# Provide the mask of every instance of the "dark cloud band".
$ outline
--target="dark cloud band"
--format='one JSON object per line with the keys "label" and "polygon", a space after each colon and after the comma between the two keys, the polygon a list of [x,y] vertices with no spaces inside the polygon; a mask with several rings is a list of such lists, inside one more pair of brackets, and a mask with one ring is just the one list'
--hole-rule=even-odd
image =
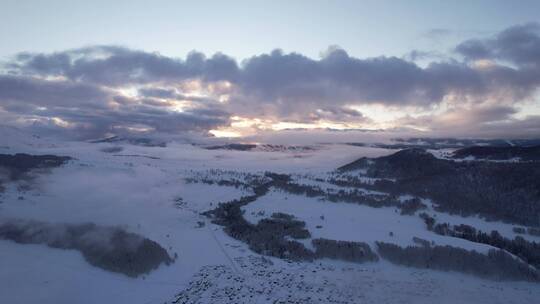
{"label": "dark cloud band", "polygon": [[[534,96],[540,84],[540,25],[526,24],[508,28],[491,38],[464,41],[454,49],[466,60],[439,60],[422,67],[411,61],[394,57],[384,57],[361,59],[350,56],[342,49],[332,48],[320,59],[316,60],[297,53],[286,54],[279,50],[249,58],[240,64],[225,54],[217,54],[207,58],[203,53],[192,52],[184,60],[116,46],[95,46],[48,54],[20,53],[4,67],[9,74],[0,75],[0,105],[4,111],[13,115],[31,115],[35,117],[56,117],[91,130],[96,134],[111,131],[119,126],[140,125],[163,132],[200,131],[227,125],[232,115],[251,117],[268,117],[276,120],[369,122],[369,118],[349,107],[371,104],[395,107],[415,107],[425,109],[439,105],[451,96],[455,107],[474,108],[476,103],[485,109],[486,105],[494,107],[492,112],[484,111],[477,121],[482,121],[491,114],[508,118],[516,112],[514,105]],[[206,95],[188,94],[190,83],[194,81],[206,91]],[[119,93],[124,87],[138,87],[137,96],[123,96]],[[171,110],[179,103],[186,107],[180,111]],[[489,64],[477,61],[488,60]]]}

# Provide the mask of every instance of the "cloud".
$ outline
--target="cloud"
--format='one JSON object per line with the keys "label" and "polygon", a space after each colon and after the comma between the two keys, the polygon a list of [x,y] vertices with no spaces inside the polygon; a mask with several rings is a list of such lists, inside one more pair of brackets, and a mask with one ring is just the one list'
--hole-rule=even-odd
{"label": "cloud", "polygon": [[243,95],[238,101],[239,106],[234,111],[248,112],[253,111],[258,115],[271,115],[286,118],[293,118],[302,114],[312,114],[321,109],[332,107],[345,107],[349,105],[381,104],[386,106],[399,107],[413,106],[423,108],[428,108],[439,105],[450,96],[465,103],[469,102],[482,103],[489,99],[515,103],[532,96],[540,84],[538,70],[513,68],[508,66],[498,65],[482,68],[454,60],[433,62],[423,68],[411,62],[393,57],[383,57],[360,59],[349,56],[344,50],[335,49],[319,60],[314,60],[298,54],[284,54],[279,51],[250,58],[244,64],[242,68],[240,88]]}
{"label": "cloud", "polygon": [[47,81],[37,78],[0,75],[0,99],[4,103],[20,103],[31,104],[37,106],[50,106],[61,107],[66,106],[71,107],[76,104],[95,107],[101,107],[107,95],[106,91],[94,86],[89,85],[82,83],[76,83],[61,81]]}
{"label": "cloud", "polygon": [[518,119],[513,116],[517,110],[509,106],[481,106],[479,107],[458,107],[449,109],[441,113],[437,114],[422,115],[417,117],[407,116],[399,119],[399,124],[403,126],[407,126],[415,128],[421,128],[425,126],[430,126],[431,135],[447,137],[462,136],[481,138],[536,138],[540,133],[540,116],[536,115],[530,115],[522,119]]}
{"label": "cloud", "polygon": [[[516,114],[521,104],[532,101],[540,85],[540,27],[536,22],[508,28],[490,38],[465,40],[454,48],[464,59],[441,58],[417,49],[404,58],[391,57],[355,58],[337,46],[330,47],[318,60],[296,53],[285,53],[279,50],[251,57],[239,63],[230,57],[219,53],[209,57],[194,51],[182,59],[116,46],[93,46],[48,54],[34,53],[20,53],[5,65],[6,74],[0,76],[0,107],[4,116],[32,119],[40,125],[45,124],[83,133],[87,136],[130,130],[147,130],[163,132],[194,131],[204,132],[216,128],[229,126],[231,116],[268,120],[308,123],[327,122],[366,125],[374,123],[377,119],[351,109],[360,106],[373,105],[429,113],[429,119],[423,119],[423,129],[436,129],[441,117],[441,109],[446,109],[447,118],[460,112],[466,120],[482,123],[486,120],[497,119],[498,112],[510,117]],[[434,60],[423,66],[414,63],[416,59]],[[444,37],[448,32],[437,30],[431,34]],[[472,129],[479,124],[468,124]],[[456,109],[468,109],[466,113]]]}
{"label": "cloud", "polygon": [[[490,91],[497,91],[499,82],[512,81],[513,74],[506,79],[499,68],[496,74],[493,70],[479,70],[457,61],[431,63],[427,68],[422,68],[411,62],[395,57],[383,57],[360,59],[349,56],[344,50],[337,48],[330,49],[321,60],[317,60],[295,53],[285,54],[279,50],[247,59],[240,66],[228,56],[219,53],[207,59],[202,53],[192,52],[183,60],[170,58],[157,54],[123,48],[99,46],[51,54],[22,54],[17,57],[17,62],[11,65],[18,73],[51,77],[64,77],[72,81],[99,85],[107,87],[124,86],[135,84],[168,84],[185,82],[191,80],[200,80],[206,83],[224,81],[236,85],[238,96],[260,103],[280,103],[280,114],[311,104],[310,110],[315,110],[318,105],[326,106],[350,103],[410,104],[428,105],[440,102],[443,97],[450,93],[467,93],[484,94]],[[167,89],[149,88],[140,91],[143,95],[165,98],[182,98],[186,97]],[[524,92],[524,88],[516,84],[516,90]]]}
{"label": "cloud", "polygon": [[185,131],[197,131],[204,132],[208,130],[228,123],[229,116],[225,111],[217,109],[206,109],[202,107],[194,107],[183,112],[171,111],[156,101],[152,104],[151,99],[131,99],[124,96],[114,96],[114,91],[109,89],[77,82],[58,80],[52,81],[29,77],[15,76],[0,76],[0,107],[5,112],[3,116],[9,120],[26,121],[26,124],[39,131],[59,132],[80,138],[91,138],[103,136],[109,134],[128,133],[135,130],[147,130],[161,132],[175,133]]}
{"label": "cloud", "polygon": [[403,59],[408,61],[415,62],[423,60],[428,60],[439,59],[437,60],[445,59],[445,56],[437,52],[433,51],[412,50],[404,55]]}
{"label": "cloud", "polygon": [[519,66],[528,67],[540,68],[540,23],[525,23],[527,24],[513,26],[502,31],[493,37],[488,39],[474,39],[465,41],[456,46],[455,50],[469,60],[488,59],[495,59],[508,61]]}
{"label": "cloud", "polygon": [[148,97],[152,97],[156,98],[165,99],[184,100],[196,102],[211,103],[215,103],[219,101],[211,97],[192,96],[180,93],[175,89],[159,88],[143,88],[138,90],[138,94],[142,96]]}
{"label": "cloud", "polygon": [[440,38],[452,34],[452,30],[444,28],[433,28],[423,33],[424,36],[428,38]]}
{"label": "cloud", "polygon": [[95,46],[48,54],[37,54],[23,53],[16,56],[16,61],[9,66],[25,74],[36,74],[44,76],[62,76],[71,80],[110,86],[165,81],[179,81],[201,77],[209,81],[214,81],[234,78],[239,68],[234,60],[222,54],[216,54],[210,58],[206,58],[204,54],[195,51],[189,54],[185,60],[176,59],[160,55],[159,53],[151,53],[114,46]]}
{"label": "cloud", "polygon": [[428,102],[424,93],[418,89],[423,87],[425,79],[422,69],[412,63],[393,57],[382,57],[363,60],[351,57],[343,50],[337,48],[320,60],[313,60],[297,53],[285,54],[278,50],[268,54],[253,57],[246,61],[243,67],[241,87],[250,94],[256,94],[261,101],[272,102],[279,100],[283,100],[293,103],[316,101],[320,104],[328,104],[352,102],[372,102],[393,103]]}

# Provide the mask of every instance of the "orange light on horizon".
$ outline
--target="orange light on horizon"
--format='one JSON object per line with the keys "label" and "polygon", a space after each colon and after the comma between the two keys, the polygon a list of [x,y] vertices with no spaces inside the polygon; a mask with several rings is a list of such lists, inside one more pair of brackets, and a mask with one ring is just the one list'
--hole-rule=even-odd
{"label": "orange light on horizon", "polygon": [[227,130],[213,129],[215,130],[210,130],[209,133],[219,138],[233,138],[242,137],[242,134],[232,130]]}

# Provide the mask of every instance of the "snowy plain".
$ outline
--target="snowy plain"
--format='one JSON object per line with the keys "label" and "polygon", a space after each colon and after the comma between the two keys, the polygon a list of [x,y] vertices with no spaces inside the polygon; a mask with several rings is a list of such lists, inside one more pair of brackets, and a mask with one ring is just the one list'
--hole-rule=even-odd
{"label": "snowy plain", "polygon": [[[161,303],[178,300],[177,294],[189,289],[202,275],[210,287],[193,292],[185,303],[272,303],[277,299],[298,298],[301,303],[328,303],[334,300],[349,303],[431,303],[435,300],[442,303],[534,303],[540,296],[540,285],[526,282],[495,282],[457,273],[415,269],[393,265],[383,260],[376,263],[358,264],[328,260],[291,263],[267,256],[268,264],[257,263],[261,257],[251,251],[245,244],[230,237],[201,214],[223,202],[249,195],[250,189],[187,182],[189,178],[214,169],[244,173],[261,173],[265,171],[311,176],[314,184],[321,183],[313,178],[324,177],[338,167],[364,156],[374,157],[392,154],[395,150],[327,143],[317,144],[317,148],[309,151],[249,151],[209,150],[187,143],[170,143],[165,147],[147,147],[121,143],[63,142],[34,137],[4,128],[1,134],[0,153],[20,153],[65,155],[73,158],[69,163],[46,174],[40,174],[25,187],[18,183],[8,183],[4,192],[0,194],[0,219],[20,218],[59,223],[80,223],[91,222],[101,225],[118,226],[156,241],[171,254],[178,254],[178,259],[168,267],[164,265],[149,274],[134,278],[106,271],[89,265],[77,251],[53,249],[42,245],[22,245],[0,239],[0,303]],[[404,246],[413,244],[412,237],[419,237],[443,245],[449,245],[485,252],[492,247],[454,238],[440,236],[426,230],[421,218],[401,215],[393,208],[373,208],[363,205],[329,202],[317,198],[294,195],[272,189],[269,194],[244,207],[246,219],[253,223],[276,212],[288,213],[305,222],[313,238],[367,242],[374,248],[375,241],[387,241]],[[496,229],[506,236],[513,238],[512,225],[440,213],[430,210],[442,222],[470,224],[487,231]],[[301,290],[272,285],[272,281],[286,278],[306,288]],[[232,300],[227,297],[216,297],[232,286],[241,289]],[[267,286],[265,297],[255,292],[257,286]],[[121,147],[121,151],[113,153],[102,152],[110,147]],[[537,237],[525,236],[531,240],[538,241]]]}

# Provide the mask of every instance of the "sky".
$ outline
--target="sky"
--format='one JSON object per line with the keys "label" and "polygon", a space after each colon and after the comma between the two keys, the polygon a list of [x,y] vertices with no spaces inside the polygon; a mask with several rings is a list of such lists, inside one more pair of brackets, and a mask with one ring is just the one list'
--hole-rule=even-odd
{"label": "sky", "polygon": [[540,137],[540,24],[539,1],[151,1],[22,1],[0,0],[0,117],[3,124],[84,139],[122,133],[135,134],[158,133],[175,134],[191,132],[221,136],[244,136],[263,131],[293,128],[314,128],[388,130],[409,129],[435,136],[490,137]]}

